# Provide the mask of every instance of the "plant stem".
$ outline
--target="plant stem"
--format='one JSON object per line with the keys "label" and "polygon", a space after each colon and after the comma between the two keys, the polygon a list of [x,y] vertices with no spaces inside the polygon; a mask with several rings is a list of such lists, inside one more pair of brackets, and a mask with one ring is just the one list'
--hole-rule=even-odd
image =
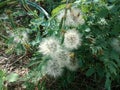
{"label": "plant stem", "polygon": [[5,36],[1,34],[0,33],[0,37],[6,40],[7,40],[9,39]]}
{"label": "plant stem", "polygon": [[16,0],[8,0],[0,2],[0,8],[1,8],[9,4],[13,4],[17,2]]}

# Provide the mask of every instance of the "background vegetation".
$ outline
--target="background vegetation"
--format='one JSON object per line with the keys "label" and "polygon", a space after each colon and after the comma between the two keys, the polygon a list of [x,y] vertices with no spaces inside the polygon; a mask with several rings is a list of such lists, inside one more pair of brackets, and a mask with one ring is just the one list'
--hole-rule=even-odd
{"label": "background vegetation", "polygon": [[[116,90],[120,90],[120,0],[0,0],[0,70],[0,90],[19,90],[20,88],[23,90],[112,90],[112,89]],[[70,71],[65,68],[64,73],[61,77],[55,78],[51,77],[48,75],[41,75],[42,71],[41,67],[43,67],[49,58],[45,56],[40,53],[38,48],[43,38],[46,38],[50,36],[55,36],[61,40],[63,40],[62,33],[73,28],[77,29],[82,36],[82,45],[76,50],[71,51],[75,54],[75,56],[78,60],[79,68],[75,71]],[[84,21],[84,23],[77,26],[68,26],[64,24],[64,20],[59,22],[55,17],[59,14],[62,9],[69,8],[73,6],[77,6],[82,13]],[[25,37],[25,39],[21,38]]]}

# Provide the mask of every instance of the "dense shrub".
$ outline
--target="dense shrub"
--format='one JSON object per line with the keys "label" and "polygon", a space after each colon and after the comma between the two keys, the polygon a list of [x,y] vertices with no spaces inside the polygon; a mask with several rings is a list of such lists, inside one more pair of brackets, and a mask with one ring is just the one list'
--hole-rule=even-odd
{"label": "dense shrub", "polygon": [[[11,7],[10,10],[5,9],[3,10],[7,12],[1,14],[1,31],[0,35],[2,39],[7,45],[5,54],[12,54],[14,53],[18,55],[29,55],[30,63],[28,63],[29,72],[23,79],[28,90],[34,90],[29,88],[29,83],[33,89],[35,86],[33,85],[38,85],[39,90],[45,90],[45,88],[50,88],[48,84],[54,80],[56,85],[58,85],[55,90],[63,89],[70,90],[69,86],[73,82],[78,82],[80,86],[77,88],[92,89],[105,89],[110,90],[114,88],[117,89],[117,85],[119,85],[120,81],[120,33],[120,1],[118,0],[71,0],[59,1],[61,0],[56,1],[52,0],[38,0],[34,1],[24,0],[18,0],[17,5],[15,6],[9,6],[10,2],[8,3],[8,7]],[[87,79],[89,84],[83,82]],[[82,83],[87,84],[82,86]],[[19,7],[18,3],[21,5]],[[14,7],[17,9],[12,9]],[[90,84],[93,83],[94,85]]]}

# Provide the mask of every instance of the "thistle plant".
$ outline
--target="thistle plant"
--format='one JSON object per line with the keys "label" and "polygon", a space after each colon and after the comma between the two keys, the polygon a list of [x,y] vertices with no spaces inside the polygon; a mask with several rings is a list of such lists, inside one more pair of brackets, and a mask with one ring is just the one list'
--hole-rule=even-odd
{"label": "thistle plant", "polygon": [[43,55],[48,56],[52,57],[51,58],[51,60],[47,61],[46,69],[45,71],[47,75],[52,76],[55,78],[58,78],[56,77],[61,76],[64,69],[62,68],[66,68],[70,70],[71,71],[76,71],[79,66],[79,64],[76,58],[71,57],[71,53],[73,53],[69,51],[72,50],[73,50],[78,48],[81,44],[82,39],[81,36],[78,31],[74,29],[71,29],[67,31],[64,35],[64,40],[63,45],[60,45],[60,40],[55,39],[54,37],[50,37],[46,38],[40,43],[39,48],[39,53],[40,51]]}
{"label": "thistle plant", "polygon": [[[0,16],[0,50],[1,50],[0,55],[8,58],[7,63],[6,60],[4,66],[14,72],[14,66],[16,67],[20,63],[20,70],[22,66],[28,64],[29,73],[26,81],[30,83],[25,89],[30,90],[35,90],[33,89],[42,90],[69,90],[69,89],[73,90],[77,90],[81,89],[87,90],[91,89],[92,90],[118,90],[120,87],[120,0],[0,0],[1,13]],[[49,76],[55,78],[55,83],[58,87],[53,85],[54,81],[51,83]],[[16,61],[12,60],[12,57],[17,59]],[[51,85],[45,84],[50,81]],[[35,82],[35,85],[31,85],[32,83],[30,82]],[[50,88],[47,86],[53,86],[54,88]],[[5,60],[0,60],[1,65],[3,66],[1,62]],[[77,89],[76,85],[80,84]],[[29,29],[26,33],[26,31],[29,27]],[[71,84],[73,80],[74,84]],[[28,87],[30,86],[35,88]],[[5,79],[5,83],[7,82]]]}

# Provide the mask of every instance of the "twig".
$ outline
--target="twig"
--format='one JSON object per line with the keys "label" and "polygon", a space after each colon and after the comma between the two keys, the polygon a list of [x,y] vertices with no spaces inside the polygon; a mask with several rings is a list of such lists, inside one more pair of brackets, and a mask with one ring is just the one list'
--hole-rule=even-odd
{"label": "twig", "polygon": [[26,52],[24,55],[20,57],[15,61],[8,66],[10,67],[11,66],[20,60],[24,57],[26,56]]}

